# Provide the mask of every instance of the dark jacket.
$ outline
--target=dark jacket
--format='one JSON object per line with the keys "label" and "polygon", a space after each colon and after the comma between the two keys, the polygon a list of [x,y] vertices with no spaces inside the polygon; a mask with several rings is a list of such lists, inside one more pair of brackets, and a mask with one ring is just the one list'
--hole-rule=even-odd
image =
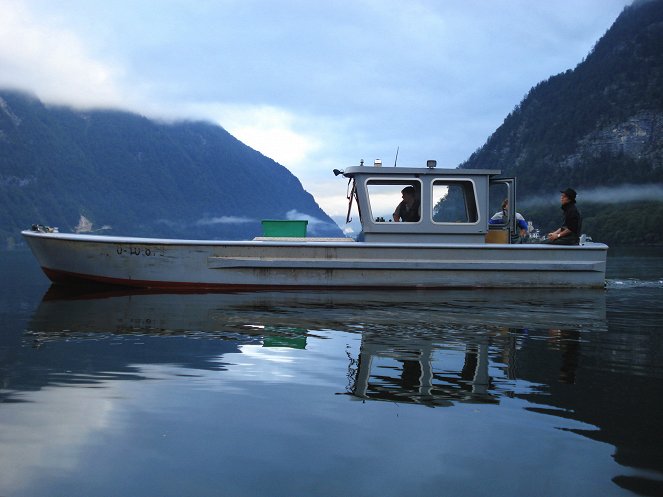
{"label": "dark jacket", "polygon": [[575,202],[570,202],[562,205],[563,215],[563,221],[562,228],[566,228],[572,231],[572,234],[567,236],[573,237],[579,240],[582,228],[582,217],[576,206]]}
{"label": "dark jacket", "polygon": [[413,206],[409,209],[405,200],[404,200],[397,206],[396,213],[399,217],[401,221],[408,222],[418,222],[420,219],[419,211],[420,203],[418,200],[415,200]]}

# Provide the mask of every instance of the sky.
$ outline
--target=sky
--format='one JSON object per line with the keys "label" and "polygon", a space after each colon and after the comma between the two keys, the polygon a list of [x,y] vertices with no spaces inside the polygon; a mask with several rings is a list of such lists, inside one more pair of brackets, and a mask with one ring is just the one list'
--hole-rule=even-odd
{"label": "sky", "polygon": [[398,166],[423,167],[428,159],[436,159],[439,167],[455,167],[483,144],[535,84],[579,64],[631,0],[112,0],[0,0],[0,87],[30,91],[45,102],[83,108],[114,108],[139,113],[151,118],[206,120],[220,125],[243,142],[290,169],[321,207],[343,227],[347,204],[345,182],[330,171],[382,159],[384,166],[393,166],[398,151]]}

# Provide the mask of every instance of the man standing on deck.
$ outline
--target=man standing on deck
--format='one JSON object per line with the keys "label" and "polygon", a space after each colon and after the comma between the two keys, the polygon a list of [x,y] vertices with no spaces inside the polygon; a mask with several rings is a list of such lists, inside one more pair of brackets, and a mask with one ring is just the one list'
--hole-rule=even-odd
{"label": "man standing on deck", "polygon": [[562,226],[553,232],[547,234],[546,240],[543,243],[559,245],[579,245],[582,223],[582,217],[576,206],[576,191],[571,188],[568,188],[560,192],[561,207],[564,213],[564,217]]}

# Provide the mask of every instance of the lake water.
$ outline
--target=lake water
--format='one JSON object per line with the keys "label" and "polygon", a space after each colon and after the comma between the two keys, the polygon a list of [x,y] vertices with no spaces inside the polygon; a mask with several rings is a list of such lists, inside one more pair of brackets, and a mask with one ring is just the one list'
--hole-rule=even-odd
{"label": "lake water", "polygon": [[401,292],[177,294],[119,293],[67,294],[50,287],[29,253],[0,253],[0,496],[23,496],[576,496],[663,495],[663,256],[660,249],[610,250],[607,290],[529,291],[500,290]]}

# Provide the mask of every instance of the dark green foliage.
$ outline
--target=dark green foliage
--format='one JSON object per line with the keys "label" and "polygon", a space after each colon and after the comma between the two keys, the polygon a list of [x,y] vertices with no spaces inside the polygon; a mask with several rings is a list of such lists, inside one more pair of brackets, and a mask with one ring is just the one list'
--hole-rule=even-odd
{"label": "dark green foliage", "polygon": [[[579,203],[578,207],[583,217],[583,232],[591,236],[594,241],[599,241],[612,245],[658,245],[663,244],[663,202],[646,201],[624,203]],[[539,228],[542,235],[560,227],[563,220],[562,210],[559,205],[548,205],[528,208],[523,214]]]}
{"label": "dark green foliage", "polygon": [[661,227],[663,223],[663,202],[635,202],[622,205],[589,204],[583,208],[584,223],[585,231],[592,234],[592,238],[601,240],[612,245],[650,245],[663,243],[663,231]]}
{"label": "dark green foliage", "polygon": [[[96,228],[110,224],[112,234],[169,237],[214,238],[247,238],[261,234],[260,220],[266,218],[285,219],[287,212],[293,210],[323,221],[312,226],[319,236],[340,236],[340,230],[287,169],[237,140],[219,126],[199,122],[159,123],[134,114],[111,111],[78,112],[67,108],[46,107],[35,98],[16,92],[0,91],[0,241],[19,238],[19,231],[35,223],[57,226],[68,231],[76,225],[81,214],[90,219]],[[242,218],[245,222],[212,222],[223,216]]]}

